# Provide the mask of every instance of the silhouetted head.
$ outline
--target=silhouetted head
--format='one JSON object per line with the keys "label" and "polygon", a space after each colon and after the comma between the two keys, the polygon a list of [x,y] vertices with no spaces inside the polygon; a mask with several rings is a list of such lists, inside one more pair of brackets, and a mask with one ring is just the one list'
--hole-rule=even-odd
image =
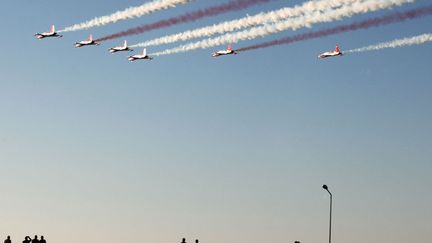
{"label": "silhouetted head", "polygon": [[293,243],[300,243],[300,241],[296,241]]}
{"label": "silhouetted head", "polygon": [[44,236],[41,236],[41,240],[44,240]]}
{"label": "silhouetted head", "polygon": [[200,241],[197,239],[196,238],[195,243],[198,243]]}
{"label": "silhouetted head", "polygon": [[10,240],[10,236],[7,236],[7,239]]}
{"label": "silhouetted head", "polygon": [[36,235],[35,234],[34,239],[37,239],[39,237]]}
{"label": "silhouetted head", "polygon": [[182,243],[185,243],[186,241],[186,239],[184,238],[182,238]]}

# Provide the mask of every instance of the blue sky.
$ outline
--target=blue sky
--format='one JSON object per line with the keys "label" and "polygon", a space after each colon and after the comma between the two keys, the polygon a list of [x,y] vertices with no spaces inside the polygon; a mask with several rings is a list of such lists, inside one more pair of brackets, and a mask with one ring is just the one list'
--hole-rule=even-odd
{"label": "blue sky", "polygon": [[[430,56],[432,48],[431,44],[350,55],[318,61],[317,54],[332,49],[337,42],[345,49],[431,32],[431,17],[282,46],[274,47],[221,58],[211,58],[209,53],[222,47],[163,57],[147,62],[127,63],[124,54],[109,55],[106,50],[122,41],[106,41],[100,47],[75,49],[72,42],[86,38],[89,33],[99,36],[214,4],[215,1],[199,1],[137,19],[84,31],[68,33],[61,39],[38,41],[32,36],[35,32],[46,31],[53,22],[60,28],[135,5],[144,1],[63,1],[6,1],[0,10],[3,48],[0,58],[0,162],[1,169],[0,237],[11,235],[14,243],[22,241],[25,235],[44,234],[49,242],[66,243],[80,241],[176,243],[185,237],[191,242],[198,237],[202,243],[225,242],[327,242],[328,196],[320,187],[325,182],[334,194],[334,242],[425,242],[431,239],[432,197],[428,187],[432,184],[432,148],[431,79]],[[134,43],[163,35],[298,3],[303,1],[276,1],[241,11],[131,37],[128,42]],[[332,23],[315,25],[312,29],[316,30],[392,12],[385,10]],[[307,31],[300,30],[236,44],[242,46]],[[395,9],[401,10],[426,5],[429,1],[424,0]]]}

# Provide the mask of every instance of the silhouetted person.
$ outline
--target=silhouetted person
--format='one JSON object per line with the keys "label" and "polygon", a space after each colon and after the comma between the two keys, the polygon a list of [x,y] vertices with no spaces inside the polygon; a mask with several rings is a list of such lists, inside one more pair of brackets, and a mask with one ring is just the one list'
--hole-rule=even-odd
{"label": "silhouetted person", "polygon": [[181,243],[186,243],[186,239],[184,238],[183,237]]}
{"label": "silhouetted person", "polygon": [[199,243],[199,240],[197,239],[196,238],[195,243]]}
{"label": "silhouetted person", "polygon": [[11,238],[10,240],[10,236],[7,236],[7,239],[5,239],[4,243],[12,243]]}
{"label": "silhouetted person", "polygon": [[46,239],[45,241],[44,236],[41,236],[41,240],[40,238],[39,243],[46,243]]}
{"label": "silhouetted person", "polygon": [[33,241],[32,239],[31,243],[39,243],[39,239],[38,239],[37,235],[35,235]]}
{"label": "silhouetted person", "polygon": [[23,242],[24,243],[31,243],[31,238],[28,236],[26,236]]}

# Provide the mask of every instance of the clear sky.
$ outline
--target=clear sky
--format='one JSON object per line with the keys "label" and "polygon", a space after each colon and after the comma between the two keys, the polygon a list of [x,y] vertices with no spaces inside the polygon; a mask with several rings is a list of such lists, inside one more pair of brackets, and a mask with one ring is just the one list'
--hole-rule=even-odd
{"label": "clear sky", "polygon": [[[326,182],[334,195],[333,242],[429,242],[432,238],[432,160],[432,73],[431,64],[432,44],[348,55],[319,61],[315,56],[339,43],[344,50],[389,40],[431,32],[432,16],[406,22],[218,58],[211,58],[210,53],[223,47],[161,57],[150,62],[127,63],[125,54],[111,55],[106,50],[123,40],[108,41],[97,47],[75,49],[72,44],[92,33],[97,37],[224,1],[202,0],[147,16],[85,31],[66,33],[63,39],[35,40],[34,33],[48,30],[53,22],[60,28],[145,2],[140,0],[120,1],[95,0],[90,1],[18,0],[1,2],[0,104],[0,237],[12,236],[13,242],[21,242],[26,235],[45,235],[49,243],[108,242],[178,243],[185,236],[189,243],[198,238],[203,243],[242,243],[285,242],[327,243],[329,196],[321,187]],[[277,1],[233,13],[130,37],[128,42],[133,43],[176,32],[302,2],[297,1]],[[384,10],[331,23],[315,25],[312,29],[316,30],[384,14],[395,10]],[[303,29],[239,43],[234,48],[307,31]],[[415,3],[396,8],[400,10],[430,4],[429,0],[420,0]]]}

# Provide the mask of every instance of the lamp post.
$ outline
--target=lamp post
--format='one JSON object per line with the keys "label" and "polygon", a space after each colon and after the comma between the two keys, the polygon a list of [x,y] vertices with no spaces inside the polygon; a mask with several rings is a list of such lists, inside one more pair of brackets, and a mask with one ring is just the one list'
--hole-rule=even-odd
{"label": "lamp post", "polygon": [[326,186],[325,184],[321,187],[329,193],[330,197],[330,210],[329,227],[329,243],[331,243],[331,236],[332,220],[332,194],[329,190],[327,184]]}

